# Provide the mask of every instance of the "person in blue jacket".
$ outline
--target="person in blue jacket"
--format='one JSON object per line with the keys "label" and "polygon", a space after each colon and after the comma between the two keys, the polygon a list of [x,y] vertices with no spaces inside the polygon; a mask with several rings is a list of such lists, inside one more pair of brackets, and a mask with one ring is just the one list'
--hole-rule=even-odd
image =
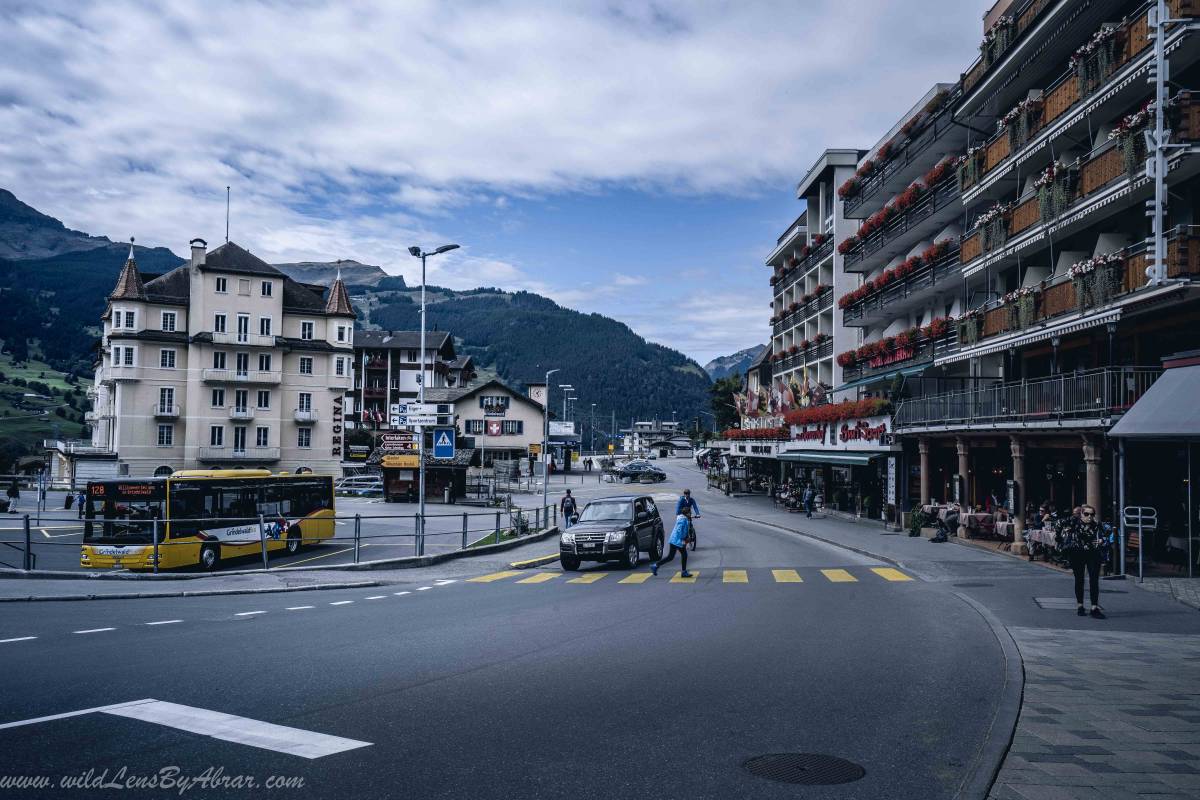
{"label": "person in blue jacket", "polygon": [[690,489],[684,489],[682,494],[677,501],[676,516],[685,512],[685,509],[689,511],[689,514],[693,514],[698,517],[701,513],[697,503],[691,496]]}
{"label": "person in blue jacket", "polygon": [[651,572],[656,575],[660,566],[673,560],[677,552],[680,554],[682,566],[681,577],[692,577],[687,568],[687,551],[685,546],[690,525],[691,508],[686,508],[683,512],[677,515],[669,542],[670,548],[668,554],[664,555],[658,562],[651,562]]}

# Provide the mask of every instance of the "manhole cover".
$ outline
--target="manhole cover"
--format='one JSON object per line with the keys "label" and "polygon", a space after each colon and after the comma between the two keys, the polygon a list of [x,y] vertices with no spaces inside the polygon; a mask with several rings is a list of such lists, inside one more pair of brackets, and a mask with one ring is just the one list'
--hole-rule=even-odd
{"label": "manhole cover", "polygon": [[829,785],[847,783],[861,779],[865,774],[864,768],[852,762],[829,755],[804,753],[778,753],[753,757],[743,763],[743,767],[752,774],[772,780],[796,784],[815,785]]}
{"label": "manhole cover", "polygon": [[974,588],[993,587],[995,584],[983,582],[963,582],[953,584],[954,587],[961,588]]}

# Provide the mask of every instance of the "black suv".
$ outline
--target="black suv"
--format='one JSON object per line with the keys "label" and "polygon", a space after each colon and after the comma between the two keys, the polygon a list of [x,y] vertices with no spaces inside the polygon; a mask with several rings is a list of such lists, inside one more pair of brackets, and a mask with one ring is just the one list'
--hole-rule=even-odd
{"label": "black suv", "polygon": [[577,523],[560,533],[560,563],[565,570],[578,570],[582,561],[620,561],[625,568],[633,568],[638,564],[641,552],[646,552],[652,561],[661,558],[665,539],[664,525],[653,499],[644,495],[626,495],[598,499],[589,502],[580,514]]}

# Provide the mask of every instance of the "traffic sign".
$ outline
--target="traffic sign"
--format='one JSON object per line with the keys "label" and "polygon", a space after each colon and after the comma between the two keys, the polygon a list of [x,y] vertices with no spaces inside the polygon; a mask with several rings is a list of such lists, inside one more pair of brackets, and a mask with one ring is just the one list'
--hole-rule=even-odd
{"label": "traffic sign", "polygon": [[434,443],[433,454],[435,458],[446,459],[453,458],[455,453],[455,430],[451,428],[436,428],[434,432]]}
{"label": "traffic sign", "polygon": [[414,427],[433,426],[437,424],[437,415],[402,415],[394,418],[393,426],[400,427]]}
{"label": "traffic sign", "polygon": [[422,415],[437,415],[438,411],[438,404],[434,403],[426,403],[408,402],[391,404],[390,414],[403,416]]}

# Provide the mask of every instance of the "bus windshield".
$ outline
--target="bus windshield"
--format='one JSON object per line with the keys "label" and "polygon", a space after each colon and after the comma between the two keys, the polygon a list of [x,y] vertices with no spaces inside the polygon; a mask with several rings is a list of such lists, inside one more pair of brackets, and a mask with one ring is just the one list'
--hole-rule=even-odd
{"label": "bus windshield", "polygon": [[152,543],[154,536],[155,521],[159,521],[159,537],[162,538],[166,495],[166,481],[160,480],[145,480],[92,482],[88,484],[85,511],[84,542],[119,544]]}

